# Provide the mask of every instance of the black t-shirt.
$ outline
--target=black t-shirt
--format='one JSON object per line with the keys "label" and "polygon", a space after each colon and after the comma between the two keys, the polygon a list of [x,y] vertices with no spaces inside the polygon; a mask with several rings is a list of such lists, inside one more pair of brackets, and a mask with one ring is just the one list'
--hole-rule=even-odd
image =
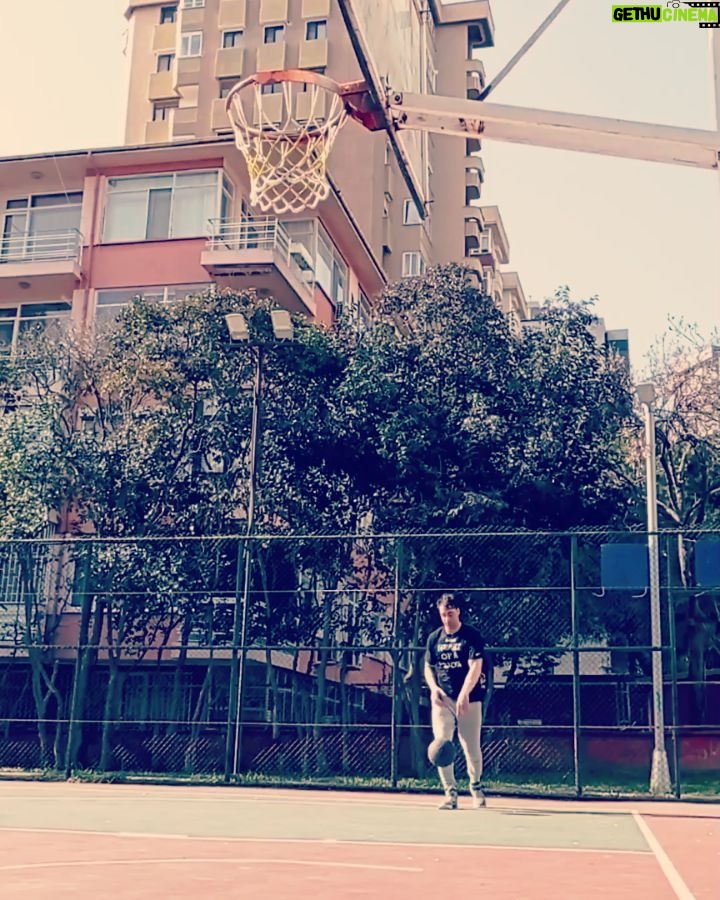
{"label": "black t-shirt", "polygon": [[[431,633],[428,639],[426,649],[426,663],[433,668],[438,685],[450,698],[457,699],[469,669],[469,661],[484,658],[484,641],[479,631],[471,626],[462,624],[459,630],[453,634],[447,634],[442,626]],[[481,701],[485,695],[487,673],[483,670],[480,678],[470,694],[470,702]]]}

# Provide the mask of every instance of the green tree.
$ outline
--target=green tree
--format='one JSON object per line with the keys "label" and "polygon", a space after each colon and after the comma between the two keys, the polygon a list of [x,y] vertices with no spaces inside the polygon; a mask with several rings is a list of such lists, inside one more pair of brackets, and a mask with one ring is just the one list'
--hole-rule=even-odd
{"label": "green tree", "polygon": [[[557,644],[570,631],[570,616],[559,617],[556,591],[519,599],[516,591],[502,591],[518,584],[552,585],[551,572],[568,570],[569,544],[539,551],[520,535],[504,540],[472,537],[482,530],[562,529],[618,522],[626,509],[628,481],[624,469],[628,426],[634,421],[628,375],[620,360],[607,353],[592,337],[592,303],[574,303],[565,290],[545,306],[533,329],[515,334],[504,314],[472,284],[463,268],[443,265],[418,278],[389,286],[380,300],[376,321],[358,340],[340,391],[349,453],[354,458],[375,531],[451,531],[452,537],[402,540],[404,597],[400,641],[405,648],[415,647],[435,624],[433,599],[439,587],[465,585],[479,619],[488,625],[490,640],[511,641],[507,622],[524,631],[524,643]],[[422,661],[410,653],[404,690],[406,721],[418,725]],[[536,605],[532,626],[515,614],[521,604]],[[473,586],[492,584],[497,590],[490,595],[472,592]],[[417,767],[424,756],[419,745],[413,749]],[[512,567],[506,564],[513,540],[515,549]],[[388,554],[386,569],[392,570],[392,554]]]}
{"label": "green tree", "polygon": [[707,341],[681,321],[675,321],[663,342],[656,347],[650,357],[650,378],[656,386],[655,409],[659,526],[675,531],[665,539],[672,555],[673,566],[680,588],[675,603],[680,673],[686,672],[692,685],[694,723],[702,724],[707,718],[706,682],[708,668],[718,665],[720,658],[720,585],[697,585],[695,573],[695,547],[703,531],[720,528],[720,354],[717,334],[714,340]]}

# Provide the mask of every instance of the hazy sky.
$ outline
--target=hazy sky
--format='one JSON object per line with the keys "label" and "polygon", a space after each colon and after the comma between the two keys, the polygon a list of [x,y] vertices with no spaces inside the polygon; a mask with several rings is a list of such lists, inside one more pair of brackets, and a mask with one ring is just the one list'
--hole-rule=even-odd
{"label": "hazy sky", "polygon": [[[629,328],[633,365],[640,371],[649,346],[666,331],[669,316],[697,323],[707,335],[720,323],[720,176],[712,172],[485,141],[483,146],[486,178],[483,200],[500,205],[511,246],[511,268],[518,271],[529,299],[541,300],[566,283],[577,298],[599,295],[596,310],[610,328]],[[690,23],[648,25],[612,23],[611,0],[573,0],[534,48],[490,98],[495,102],[707,129],[715,129],[709,33]],[[122,144],[127,80],[125,0],[29,0],[2,5],[3,52],[0,56],[0,156]],[[496,47],[483,55],[487,76],[491,78],[553,7],[557,0],[495,0]]]}

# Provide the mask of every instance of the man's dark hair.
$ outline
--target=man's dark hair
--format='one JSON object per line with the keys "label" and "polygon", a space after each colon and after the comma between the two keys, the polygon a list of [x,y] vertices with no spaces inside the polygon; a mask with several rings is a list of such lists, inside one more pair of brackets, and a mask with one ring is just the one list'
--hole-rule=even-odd
{"label": "man's dark hair", "polygon": [[457,609],[462,614],[464,607],[462,600],[453,593],[449,592],[445,592],[438,598],[437,605],[438,609],[444,607]]}

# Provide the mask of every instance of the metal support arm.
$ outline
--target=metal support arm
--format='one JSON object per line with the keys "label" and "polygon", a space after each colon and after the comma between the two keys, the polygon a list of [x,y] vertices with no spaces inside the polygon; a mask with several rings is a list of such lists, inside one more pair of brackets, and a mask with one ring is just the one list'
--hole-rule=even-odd
{"label": "metal support arm", "polygon": [[398,130],[412,129],[459,136],[478,135],[494,140],[619,157],[718,170],[720,158],[720,132],[709,131],[518,107],[440,96],[390,92],[387,99],[388,106]]}

